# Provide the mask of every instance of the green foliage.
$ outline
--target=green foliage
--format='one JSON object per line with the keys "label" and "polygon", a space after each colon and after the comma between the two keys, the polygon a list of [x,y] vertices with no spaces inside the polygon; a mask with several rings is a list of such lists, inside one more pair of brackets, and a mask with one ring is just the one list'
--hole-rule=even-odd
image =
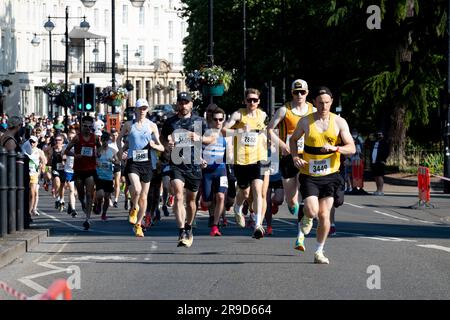
{"label": "green foliage", "polygon": [[438,175],[443,176],[444,168],[444,155],[441,151],[441,153],[433,153],[427,154],[423,160],[423,161],[422,165],[427,167],[430,169],[430,173]]}

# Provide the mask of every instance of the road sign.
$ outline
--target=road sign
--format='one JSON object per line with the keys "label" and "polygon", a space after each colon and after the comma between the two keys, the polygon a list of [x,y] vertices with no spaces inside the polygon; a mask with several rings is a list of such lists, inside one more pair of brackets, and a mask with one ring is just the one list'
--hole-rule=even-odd
{"label": "road sign", "polygon": [[121,122],[120,119],[120,115],[118,114],[107,114],[106,117],[106,128],[108,132],[112,132],[111,131],[112,128],[116,128],[117,131],[120,131]]}

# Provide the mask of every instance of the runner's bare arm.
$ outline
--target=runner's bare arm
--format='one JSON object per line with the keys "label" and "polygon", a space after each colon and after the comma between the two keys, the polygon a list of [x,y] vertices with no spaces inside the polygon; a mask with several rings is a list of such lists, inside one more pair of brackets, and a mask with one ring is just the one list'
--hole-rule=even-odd
{"label": "runner's bare arm", "polygon": [[241,113],[237,111],[235,111],[231,116],[229,120],[226,122],[225,123],[222,129],[222,132],[223,136],[230,136],[234,134],[235,130],[230,128],[235,125],[235,123],[240,121],[241,119]]}
{"label": "runner's bare arm", "polygon": [[351,155],[355,153],[356,151],[356,147],[354,143],[354,141],[351,135],[348,124],[345,119],[339,117],[339,119],[337,116],[336,120],[339,130],[339,134],[343,143],[343,146],[339,146],[339,152],[344,155]]}
{"label": "runner's bare arm", "polygon": [[79,139],[78,136],[79,135],[73,137],[73,138],[67,145],[64,152],[64,155],[68,155],[69,151],[74,147],[77,142],[78,144]]}
{"label": "runner's bare arm", "polygon": [[117,138],[118,156],[119,159],[122,159],[123,149],[122,140],[124,136],[128,134],[129,130],[130,122],[127,121],[123,126]]}
{"label": "runner's bare arm", "polygon": [[286,107],[280,107],[276,112],[274,116],[270,122],[269,123],[268,128],[268,132],[272,140],[273,145],[274,144],[278,144],[285,152],[289,153],[290,151],[289,147],[285,142],[280,139],[277,133],[275,133],[275,129],[284,118],[286,115]]}
{"label": "runner's bare arm", "polygon": [[304,129],[307,125],[308,121],[308,117],[305,117],[300,120],[297,124],[297,126],[292,135],[289,142],[290,152],[292,156],[294,164],[297,168],[303,167],[306,163],[306,161],[305,161],[299,157],[297,149],[297,142],[305,133],[305,129]]}
{"label": "runner's bare arm", "polygon": [[156,124],[152,123],[151,125],[154,135],[155,139],[150,141],[150,146],[158,151],[162,152],[164,151],[164,147],[161,143],[160,140],[159,136],[160,137],[158,128]]}

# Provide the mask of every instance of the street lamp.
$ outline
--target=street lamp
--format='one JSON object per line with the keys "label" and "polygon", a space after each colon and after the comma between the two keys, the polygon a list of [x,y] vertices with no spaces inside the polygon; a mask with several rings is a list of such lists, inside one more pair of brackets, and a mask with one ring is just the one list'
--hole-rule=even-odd
{"label": "street lamp", "polygon": [[[126,62],[125,60],[126,66],[126,82],[125,87],[127,91],[132,91],[134,88],[132,84],[130,83],[129,78],[129,55],[128,44],[126,47],[126,50],[124,50],[126,53]],[[139,51],[137,49],[134,55],[136,57],[134,58],[139,58],[141,55]],[[114,57],[119,58],[120,56],[120,54],[117,50]],[[129,99],[128,98],[126,103],[128,108],[130,105]]]}
{"label": "street lamp", "polygon": [[[115,45],[115,0],[111,0],[111,24],[112,28],[111,32],[112,42],[111,52],[112,66],[112,88],[115,88],[115,81],[116,83],[115,76],[116,71],[115,66],[115,52],[116,54]],[[94,6],[97,0],[80,0],[83,4],[85,7],[89,8]],[[130,0],[131,4],[135,7],[142,7],[145,1],[146,0]]]}
{"label": "street lamp", "polygon": [[[68,70],[69,48],[68,25],[69,15],[68,8],[66,5],[65,12],[65,17],[54,17],[48,16],[48,21],[44,24],[44,28],[49,32],[50,48],[50,81],[52,81],[52,69],[51,46],[51,31],[55,28],[55,24],[50,19],[65,19],[65,29],[64,38],[62,41],[65,46],[65,86],[64,91],[67,92],[68,90]],[[82,17],[69,17],[72,19],[83,19],[80,24],[80,29],[85,32],[89,31],[90,26],[86,19],[85,15]],[[64,107],[65,109],[65,128],[68,132],[68,108],[66,103]],[[53,111],[51,107],[50,115],[53,117]],[[32,41],[33,46],[37,44],[33,43],[34,38]]]}

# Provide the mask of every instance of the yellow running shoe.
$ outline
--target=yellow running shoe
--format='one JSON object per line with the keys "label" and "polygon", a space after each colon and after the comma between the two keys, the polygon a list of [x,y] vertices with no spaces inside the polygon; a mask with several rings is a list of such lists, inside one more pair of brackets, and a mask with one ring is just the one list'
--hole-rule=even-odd
{"label": "yellow running shoe", "polygon": [[137,222],[137,217],[139,209],[140,208],[134,207],[130,210],[129,215],[129,223],[135,225]]}
{"label": "yellow running shoe", "polygon": [[142,228],[140,224],[135,224],[133,228],[134,234],[135,232],[136,237],[144,237],[144,234]]}
{"label": "yellow running shoe", "polygon": [[305,245],[304,243],[305,237],[303,236],[297,238],[294,246],[294,249],[304,252],[305,250]]}

